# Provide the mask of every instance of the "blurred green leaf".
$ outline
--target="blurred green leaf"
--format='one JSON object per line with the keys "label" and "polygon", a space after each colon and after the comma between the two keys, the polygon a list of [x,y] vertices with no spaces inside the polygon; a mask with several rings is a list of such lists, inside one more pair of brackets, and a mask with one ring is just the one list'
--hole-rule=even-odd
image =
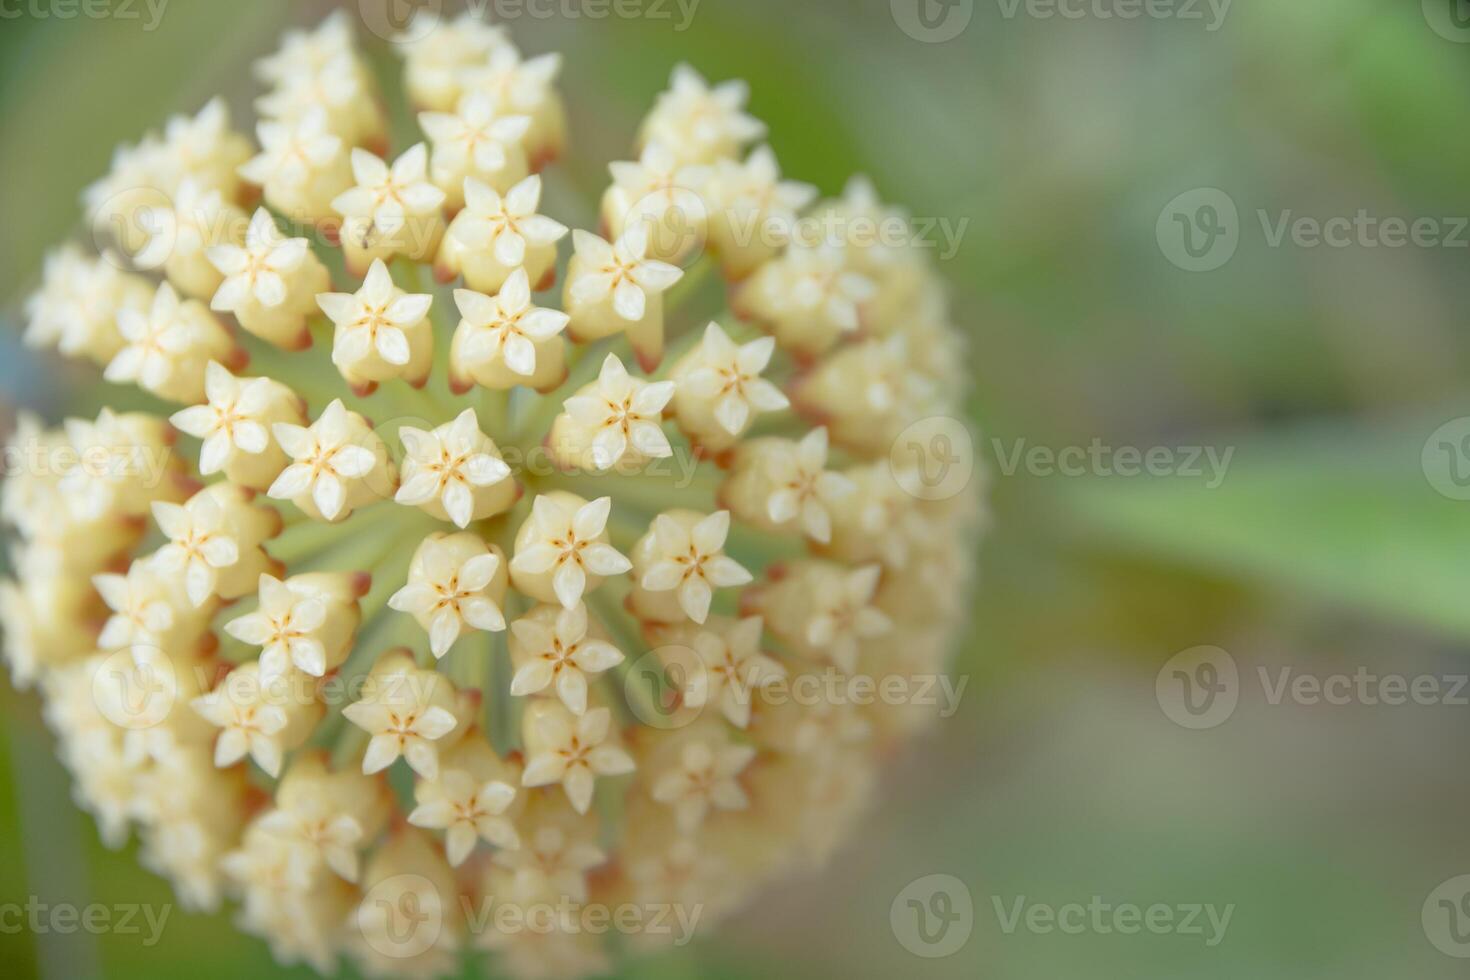
{"label": "blurred green leaf", "polygon": [[1448,415],[1371,431],[1339,426],[1314,426],[1237,444],[1221,485],[1211,490],[1203,478],[1159,477],[1145,479],[1093,478],[1067,489],[1065,506],[1082,524],[1127,546],[1272,587],[1303,590],[1321,599],[1357,606],[1461,636],[1470,635],[1470,564],[1465,555],[1470,537],[1470,502],[1452,500],[1437,492],[1426,477],[1420,455],[1428,438]]}

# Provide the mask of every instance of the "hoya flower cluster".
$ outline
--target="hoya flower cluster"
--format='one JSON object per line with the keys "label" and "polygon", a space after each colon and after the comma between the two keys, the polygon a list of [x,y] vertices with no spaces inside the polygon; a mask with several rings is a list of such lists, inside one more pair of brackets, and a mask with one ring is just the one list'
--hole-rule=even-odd
{"label": "hoya flower cluster", "polygon": [[[218,100],[117,152],[111,170],[83,196],[98,255],[70,243],[54,251],[28,309],[27,341],[93,362],[139,409],[18,427],[0,512],[14,530],[16,579],[0,587],[7,657],[17,685],[38,685],[79,799],[114,846],[137,832],[145,861],[197,909],[238,902],[241,927],[266,939],[280,959],[331,972],[344,955],[372,976],[455,974],[463,951],[483,947],[510,976],[582,977],[609,968],[609,945],[566,908],[698,906],[701,927],[737,909],[773,879],[822,862],[842,843],[871,796],[878,765],[926,716],[890,704],[771,696],[805,676],[900,678],[941,671],[966,590],[977,504],[972,491],[933,501],[911,492],[889,449],[912,422],[960,413],[959,339],[924,253],[842,236],[847,224],[889,216],[864,181],[820,204],[814,188],[785,180],[738,83],[711,84],[679,66],[596,202],[568,202],[549,170],[568,144],[556,55],[524,56],[501,30],[471,18],[420,22],[388,51],[365,50],[340,14],[260,60],[256,127],[237,129]],[[475,902],[497,910],[558,909],[543,928],[473,928]],[[803,214],[838,232],[813,243],[792,235]],[[391,126],[385,105],[407,102],[407,125]],[[378,89],[397,70],[403,94]]]}

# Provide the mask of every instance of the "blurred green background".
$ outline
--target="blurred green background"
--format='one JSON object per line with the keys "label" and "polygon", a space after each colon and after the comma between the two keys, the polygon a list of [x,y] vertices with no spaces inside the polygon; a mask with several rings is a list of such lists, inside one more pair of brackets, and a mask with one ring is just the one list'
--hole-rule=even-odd
{"label": "blurred green background", "polygon": [[[940,263],[971,341],[975,451],[991,461],[993,514],[972,625],[954,670],[970,678],[962,706],[884,783],[879,810],[826,874],[780,887],[710,940],[627,970],[638,977],[1063,978],[1450,978],[1465,969],[1430,943],[1420,909],[1440,882],[1470,870],[1463,755],[1470,744],[1470,706],[1271,703],[1256,671],[1450,678],[1464,673],[1470,630],[1470,501],[1470,443],[1429,441],[1442,424],[1470,414],[1470,337],[1464,327],[1470,181],[1470,10],[1463,0],[1244,0],[1152,6],[1173,16],[1121,17],[1129,0],[1027,4],[1026,0],[926,0],[956,35],[936,43],[911,36],[916,0],[669,0],[658,17],[592,19],[575,0],[502,10],[525,51],[562,50],[574,143],[560,170],[583,196],[572,222],[588,226],[607,160],[624,158],[634,126],[679,59],[715,78],[746,77],[785,172],[835,193],[858,170],[917,216],[964,228],[958,252]],[[115,2],[113,18],[61,17],[67,0],[0,9],[0,297],[12,322],[50,244],[78,231],[78,190],[106,169],[112,146],[222,91],[242,118],[256,89],[246,71],[288,25],[314,23],[331,4],[282,0],[171,0],[153,31],[145,4]],[[0,901],[167,902],[167,888],[138,868],[133,849],[109,853],[73,805],[32,696],[0,693]],[[132,936],[0,934],[0,972],[16,977],[259,977],[275,972],[264,946],[216,918],[175,913],[155,948]],[[1199,936],[1005,931],[996,905],[1088,903],[1095,895],[1110,903],[1234,905],[1226,938],[1211,948]],[[1222,726],[1193,732],[1170,722],[1155,697],[1155,677],[1173,654],[1204,643],[1229,650],[1244,676],[1238,709]],[[973,932],[959,953],[937,960],[910,955],[890,928],[890,903],[910,881],[937,872],[959,877],[974,900]],[[1089,446],[1230,450],[1224,479],[1002,466],[1018,450]],[[1237,208],[1237,251],[1213,271],[1185,271],[1169,202],[1198,188],[1219,188]],[[30,405],[54,419],[89,377],[23,352],[12,328],[0,331],[4,411]],[[1357,217],[1435,220],[1435,236],[1394,247],[1381,226],[1339,245],[1273,237],[1280,221]]]}

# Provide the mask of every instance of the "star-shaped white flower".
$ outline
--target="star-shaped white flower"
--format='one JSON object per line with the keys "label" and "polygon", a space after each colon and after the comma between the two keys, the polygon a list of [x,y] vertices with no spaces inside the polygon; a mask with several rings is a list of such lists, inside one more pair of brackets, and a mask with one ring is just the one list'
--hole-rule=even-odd
{"label": "star-shaped white flower", "polygon": [[309,246],[305,238],[284,238],[267,209],[258,208],[247,228],[244,245],[225,244],[211,245],[206,252],[208,259],[225,278],[211,300],[210,307],[216,311],[233,313],[252,301],[264,307],[279,307],[288,300],[288,278],[308,260]]}
{"label": "star-shaped white flower", "polygon": [[826,650],[833,663],[845,670],[852,670],[857,663],[859,641],[882,635],[892,630],[892,621],[872,604],[881,575],[881,566],[867,565],[819,580],[812,597],[813,606],[804,631],[804,640],[811,648]]}
{"label": "star-shaped white flower", "polygon": [[754,213],[761,216],[767,233],[774,234],[782,243],[788,237],[797,217],[815,198],[818,190],[813,185],[792,181],[782,181],[779,166],[770,146],[762,145],[751,152],[743,163],[725,158],[717,162],[713,194],[725,205],[744,214]]}
{"label": "star-shaped white flower", "polygon": [[497,851],[493,857],[493,863],[514,872],[514,893],[521,896],[564,896],[572,902],[585,902],[587,895],[587,872],[605,863],[608,857],[594,844],[570,835],[559,826],[539,826],[518,849]]}
{"label": "star-shaped white flower", "polygon": [[241,558],[240,544],[219,506],[211,508],[203,504],[193,510],[181,505],[159,501],[152,505],[153,515],[160,529],[170,541],[153,556],[157,566],[167,573],[183,573],[187,597],[196,607],[201,606],[215,593],[220,571],[234,566]]}
{"label": "star-shaped white flower", "polygon": [[103,376],[112,383],[133,382],[158,397],[186,403],[202,400],[205,394],[204,367],[211,358],[228,358],[235,346],[222,325],[198,302],[181,298],[170,283],[165,280],[158,288],[148,313],[130,307],[119,310],[116,324],[125,344],[107,366]]}
{"label": "star-shaped white flower", "polygon": [[743,81],[730,80],[711,87],[703,77],[689,65],[681,63],[673,69],[669,90],[659,95],[654,108],[644,122],[640,134],[644,142],[662,142],[686,159],[706,162],[736,154],[743,145],[760,137],[766,132],[763,124],[743,111],[748,97],[748,87]]}
{"label": "star-shaped white flower", "polygon": [[687,742],[682,748],[678,764],[658,776],[651,787],[650,794],[654,800],[672,807],[681,833],[689,834],[696,831],[710,809],[733,810],[745,809],[748,805],[748,799],[737,778],[755,757],[756,750],[749,746],[713,743],[709,740],[700,739]]}
{"label": "star-shaped white flower", "polygon": [[453,422],[432,431],[404,427],[398,430],[406,451],[402,472],[403,482],[395,496],[396,502],[411,506],[420,506],[437,500],[453,522],[462,529],[478,516],[487,516],[477,504],[476,491],[499,484],[510,476],[510,467],[490,450],[492,445],[479,429],[475,410],[466,408]]}
{"label": "star-shaped white flower", "polygon": [[711,405],[715,420],[730,436],[738,436],[746,430],[755,414],[783,410],[789,407],[789,399],[775,386],[759,376],[767,367],[775,349],[775,338],[763,337],[737,346],[717,323],[712,321],[706,328],[695,367],[679,380],[677,405],[695,401]]}
{"label": "star-shaped white flower", "polygon": [[256,455],[264,454],[270,447],[268,414],[289,392],[273,380],[266,378],[237,378],[217,362],[211,361],[206,367],[205,378],[206,404],[189,407],[174,414],[170,419],[175,428],[202,440],[199,464],[201,474],[206,476],[221,471],[234,452]]}
{"label": "star-shaped white flower", "polygon": [[581,506],[571,513],[550,497],[543,495],[534,498],[527,542],[523,547],[518,536],[516,552],[511,562],[511,572],[534,576],[551,573],[554,595],[566,609],[573,608],[580,602],[586,589],[588,574],[603,577],[625,573],[632,567],[627,558],[600,539],[604,534],[611,507],[611,497],[602,497]]}
{"label": "star-shaped white flower", "polygon": [[[451,177],[464,171],[482,174],[495,174],[506,168],[510,151],[519,149],[519,143],[531,126],[530,116],[502,114],[496,100],[486,92],[466,93],[458,102],[455,113],[423,112],[417,117],[420,125],[434,146],[436,176]],[[451,167],[440,163],[441,155],[454,162]],[[524,173],[524,160],[520,171]]]}
{"label": "star-shaped white flower", "polygon": [[135,561],[125,574],[100,574],[93,577],[93,584],[112,614],[105,623],[97,642],[100,649],[111,650],[129,647],[136,649],[159,648],[179,623],[179,611],[171,600],[171,590],[161,572],[147,563]]}
{"label": "star-shaped white flower", "polygon": [[511,655],[517,666],[510,688],[512,696],[525,696],[553,688],[562,702],[573,714],[582,715],[586,712],[588,681],[624,660],[624,655],[611,644],[588,635],[588,614],[584,603],[569,609],[544,607],[510,624],[515,643]]}
{"label": "star-shaped white flower", "polygon": [[610,741],[611,715],[609,708],[595,708],[578,717],[558,702],[541,700],[528,707],[524,719],[527,762],[522,777],[523,786],[534,787],[560,783],[574,809],[583,815],[590,809],[596,777],[621,775],[634,771],[635,763],[627,752]]}
{"label": "star-shaped white flower", "polygon": [[690,526],[665,513],[655,518],[652,526],[651,559],[643,564],[639,578],[640,587],[650,592],[676,591],[679,607],[696,623],[705,623],[715,588],[742,586],[752,581],[750,572],[722,552],[730,527],[730,512],[722,510],[701,518]]}
{"label": "star-shaped white flower", "polygon": [[421,545],[409,582],[389,599],[389,607],[430,622],[429,630],[431,650],[436,658],[444,657],[466,627],[478,630],[499,631],[506,628],[504,616],[487,591],[499,566],[500,558],[487,549],[462,561],[456,561],[456,551],[442,542],[430,538]]}
{"label": "star-shaped white flower", "polygon": [[419,804],[408,816],[409,823],[422,828],[446,830],[446,855],[451,865],[458,867],[468,857],[478,840],[483,839],[499,848],[516,849],[520,844],[513,823],[503,815],[516,796],[516,788],[502,781],[493,779],[477,785],[469,773],[454,768],[442,772],[431,794],[421,788]]}
{"label": "star-shaped white flower", "polygon": [[320,634],[328,619],[328,606],[323,598],[291,588],[289,584],[269,575],[262,575],[259,582],[259,607],[257,611],[238,618],[226,624],[225,631],[243,643],[261,647],[260,668],[262,683],[269,684],[276,682],[293,666],[311,676],[320,677],[326,673],[326,652]]}
{"label": "star-shaped white flower", "polygon": [[236,764],[248,754],[264,772],[273,777],[279,777],[284,751],[280,736],[288,724],[287,712],[281,705],[268,703],[261,697],[239,696],[243,690],[258,695],[265,690],[261,684],[243,685],[228,678],[213,690],[193,700],[191,704],[194,710],[210,724],[221,729],[214,746],[214,765],[219,768],[227,768]]}
{"label": "star-shaped white flower", "polygon": [[375,258],[369,269],[362,286],[355,294],[321,293],[315,298],[321,309],[336,325],[332,361],[341,368],[350,368],[375,355],[388,365],[396,368],[408,366],[413,355],[409,332],[422,325],[432,304],[432,295],[405,293],[396,287],[385,263]]}
{"label": "star-shaped white flower", "polygon": [[629,226],[613,245],[591,233],[578,229],[573,231],[574,249],[584,269],[569,285],[571,298],[577,303],[596,304],[612,296],[612,309],[623,321],[638,322],[644,318],[650,296],[661,295],[683,276],[682,270],[668,263],[648,258],[649,239],[648,226],[639,221]]}
{"label": "star-shaped white flower", "polygon": [[369,220],[376,231],[389,236],[396,234],[412,216],[434,215],[444,202],[445,193],[427,180],[428,153],[425,143],[418,143],[398,157],[391,166],[375,154],[360,148],[354,148],[351,155],[352,168],[357,185],[335,198],[332,206],[345,217]]}
{"label": "star-shaped white flower", "polygon": [[714,703],[730,723],[740,728],[746,728],[750,720],[752,696],[761,688],[778,681],[786,675],[785,667],[759,650],[764,621],[760,616],[740,619],[721,629],[703,629],[696,634],[691,645],[703,669],[688,672],[681,688],[684,704],[693,709]]}
{"label": "star-shaped white flower", "polygon": [[465,248],[489,250],[499,264],[508,268],[520,267],[526,260],[528,250],[552,246],[568,233],[567,226],[538,213],[542,188],[540,175],[530,175],[513,186],[502,196],[488,185],[471,177],[465,180],[466,210],[454,220],[454,235]]}
{"label": "star-shaped white flower", "polygon": [[828,543],[831,539],[831,509],[835,503],[856,491],[856,485],[845,475],[825,470],[829,446],[827,431],[823,426],[809,433],[788,452],[774,454],[767,462],[769,477],[775,488],[766,502],[769,519],[779,525],[799,520],[805,534],[820,543]]}
{"label": "star-shaped white flower", "polygon": [[673,381],[648,382],[632,377],[615,354],[607,354],[595,384],[563,402],[566,412],[584,431],[591,434],[592,465],[601,470],[610,469],[620,461],[630,447],[641,456],[653,458],[670,457],[673,450],[660,424],[663,410],[676,393]]}
{"label": "star-shaped white flower", "polygon": [[370,775],[386,768],[402,755],[416,772],[425,779],[436,779],[438,774],[438,750],[435,743],[456,729],[458,722],[452,711],[441,702],[449,697],[440,691],[440,674],[415,670],[407,666],[377,676],[378,683],[367,690],[363,699],[343,708],[344,717],[371,735],[362,763],[363,773]]}
{"label": "star-shaped white flower", "polygon": [[363,481],[378,464],[378,455],[363,445],[360,434],[355,432],[347,411],[340,400],[334,400],[315,423],[306,428],[288,423],[275,423],[273,433],[277,441],[294,462],[285,469],[268,490],[268,496],[277,499],[294,499],[307,495],[328,522],[344,515],[348,495],[345,481]]}
{"label": "star-shaped white flower", "polygon": [[358,819],[349,813],[334,812],[321,798],[308,796],[295,799],[295,808],[277,806],[260,817],[259,824],[260,829],[282,839],[295,851],[305,856],[312,867],[321,862],[346,881],[355,883],[359,876],[359,849],[363,844],[364,831]]}
{"label": "star-shaped white flower", "polygon": [[461,329],[466,332],[461,352],[467,360],[479,363],[499,360],[514,374],[529,378],[536,372],[536,345],[546,343],[560,334],[569,320],[566,313],[532,306],[528,276],[523,268],[517,268],[505,282],[499,294],[492,298],[464,288],[455,291],[455,300],[463,318]]}

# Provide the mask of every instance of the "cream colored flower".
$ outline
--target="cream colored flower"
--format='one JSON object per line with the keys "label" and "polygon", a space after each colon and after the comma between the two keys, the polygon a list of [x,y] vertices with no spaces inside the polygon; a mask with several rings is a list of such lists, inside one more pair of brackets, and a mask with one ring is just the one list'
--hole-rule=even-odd
{"label": "cream colored flower", "polygon": [[390,165],[374,154],[359,148],[352,149],[351,163],[356,185],[337,196],[332,203],[333,208],[344,217],[341,238],[350,269],[360,271],[372,261],[403,255],[420,262],[431,260],[437,250],[444,227],[442,209],[445,199],[444,191],[430,183],[427,175],[428,155],[425,143],[418,143],[402,154]]}
{"label": "cream colored flower", "polygon": [[766,687],[780,681],[787,673],[782,664],[760,650],[764,621],[757,615],[736,620],[712,616],[701,628],[682,624],[664,628],[654,633],[664,665],[677,686],[685,706],[693,710],[714,705],[731,724],[743,729],[749,724],[753,699]]}
{"label": "cream colored flower", "polygon": [[743,163],[730,159],[717,160],[713,174],[706,185],[705,196],[709,208],[708,239],[711,250],[720,256],[727,278],[742,279],[790,242],[800,214],[814,199],[818,190],[810,184],[781,180],[778,164],[770,146],[761,146],[751,152]]}
{"label": "cream colored flower", "polygon": [[571,494],[559,493],[538,495],[533,502],[532,513],[518,531],[511,566],[512,583],[518,590],[543,602],[560,602],[565,609],[573,608],[607,576],[623,574],[632,567],[630,562],[607,542],[606,526],[612,499],[604,496],[589,503]]}
{"label": "cream colored flower", "polygon": [[505,282],[499,295],[491,297],[465,289],[455,290],[455,300],[463,317],[454,336],[451,357],[451,378],[458,388],[468,389],[471,382],[498,389],[521,385],[542,390],[561,385],[566,376],[564,344],[559,336],[569,320],[563,312],[533,306],[526,271],[518,267]]}
{"label": "cream colored flower", "polygon": [[487,23],[471,9],[450,20],[445,20],[435,8],[420,8],[394,43],[404,60],[404,86],[414,104],[422,108],[445,111],[453,108],[462,93],[459,77],[463,70],[484,64],[496,49],[512,45],[504,29]]}
{"label": "cream colored flower", "polygon": [[206,256],[225,278],[211,300],[211,310],[233,313],[243,329],[279,347],[296,350],[311,346],[306,319],[316,311],[315,295],[328,289],[329,275],[304,238],[284,238],[268,211],[261,207],[255,213],[246,232],[244,245],[222,244],[207,247]]}
{"label": "cream colored flower", "polygon": [[187,597],[196,608],[203,605],[213,595],[229,601],[251,593],[260,577],[272,563],[260,545],[280,528],[279,515],[273,510],[251,506],[250,492],[224,482],[201,491],[183,505],[160,501],[153,503],[153,517],[168,541],[151,559],[157,568],[167,574],[183,574]]}
{"label": "cream colored flower", "polygon": [[827,352],[844,335],[856,332],[861,324],[861,306],[876,293],[872,281],[849,268],[843,249],[826,244],[794,244],[779,257],[762,265],[749,279],[737,297],[737,308],[761,321],[773,333],[781,347],[808,359]]}
{"label": "cream colored flower", "polygon": [[518,496],[518,488],[510,476],[510,469],[500,457],[494,443],[480,431],[474,409],[465,409],[455,420],[430,432],[406,426],[398,431],[406,451],[402,472],[402,483],[395,496],[396,503],[420,507],[435,517],[448,519],[461,528],[507,509]]}
{"label": "cream colored flower", "polygon": [[472,533],[449,536],[431,536],[420,545],[411,564],[408,583],[389,599],[390,608],[412,615],[429,630],[431,651],[436,658],[443,658],[465,629],[496,631],[505,630],[506,624],[500,606],[507,585],[503,559]]}
{"label": "cream colored flower", "polygon": [[230,335],[205,306],[193,300],[182,300],[171,284],[166,282],[160,284],[148,313],[126,307],[118,312],[118,328],[126,344],[107,366],[104,377],[113,383],[132,382],[161,398],[187,404],[205,400],[205,366],[212,360],[232,360],[237,352]]}
{"label": "cream colored flower", "polygon": [[291,122],[318,112],[325,112],[327,130],[337,134],[348,146],[381,145],[386,142],[387,122],[380,99],[376,96],[372,76],[354,50],[347,49],[338,52],[324,62],[312,65],[302,64],[284,74],[273,89],[255,100],[255,108],[262,118]]}
{"label": "cream colored flower", "polygon": [[775,340],[766,336],[737,346],[719,325],[713,321],[708,324],[701,344],[678,362],[671,373],[677,385],[673,405],[680,427],[704,448],[717,451],[729,448],[751,427],[758,413],[784,410],[791,404],[779,388],[759,376],[767,368],[775,349]]}
{"label": "cream colored flower", "polygon": [[892,620],[875,606],[874,599],[882,572],[880,565],[867,565],[854,568],[823,561],[793,562],[784,578],[755,592],[750,605],[764,613],[770,631],[797,652],[817,660],[833,663],[841,670],[850,672],[856,668],[860,642],[885,635],[893,629]]}
{"label": "cream colored flower", "polygon": [[205,385],[206,403],[181,410],[170,417],[171,425],[183,432],[202,440],[199,464],[200,474],[208,476],[222,471],[230,482],[257,490],[267,489],[287,464],[287,456],[271,438],[271,426],[279,422],[302,425],[307,421],[302,401],[290,388],[269,378],[238,378],[217,362],[211,361],[205,367]]}
{"label": "cream colored flower", "polygon": [[445,282],[461,272],[470,288],[487,294],[501,290],[518,269],[523,269],[529,284],[539,290],[549,288],[555,276],[556,243],[568,233],[566,226],[538,213],[542,186],[540,177],[532,174],[502,193],[472,177],[462,182],[466,207],[452,219],[436,261],[436,273]]}
{"label": "cream colored flower", "polygon": [[121,310],[130,309],[146,314],[153,303],[155,290],[146,279],[122,271],[120,257],[90,258],[74,245],[66,245],[49,253],[44,264],[42,286],[26,301],[28,324],[24,336],[25,344],[34,347],[56,346],[66,356],[84,356],[104,367],[125,343],[116,323]]}
{"label": "cream colored flower", "polygon": [[612,244],[597,236],[577,229],[573,233],[575,252],[568,269],[564,300],[570,318],[569,333],[575,341],[584,342],[626,331],[645,371],[654,369],[663,353],[663,320],[662,295],[684,274],[678,267],[648,257],[649,231],[645,225],[634,223]]}
{"label": "cream colored flower", "polygon": [[587,465],[596,470],[608,470],[625,461],[626,465],[635,465],[649,459],[670,457],[673,450],[660,424],[663,411],[676,392],[673,381],[647,382],[631,376],[616,355],[610,353],[604,361],[597,380],[564,402],[564,412],[555,421],[550,439],[552,456],[569,465]]}
{"label": "cream colored flower", "polygon": [[679,829],[686,834],[696,832],[710,810],[744,810],[750,803],[737,777],[755,759],[756,751],[753,747],[729,744],[725,739],[686,736],[675,764],[654,776],[649,792],[653,799],[673,808]]}
{"label": "cream colored flower", "polygon": [[826,469],[828,442],[826,428],[817,428],[797,442],[783,439],[762,439],[746,443],[738,451],[722,497],[741,518],[771,530],[799,527],[806,536],[822,544],[831,541],[833,510],[856,491],[856,486],[847,476]]}
{"label": "cream colored flower", "polygon": [[64,465],[57,486],[72,520],[93,521],[121,517],[142,517],[148,513],[153,501],[161,499],[176,500],[183,498],[181,485],[170,477],[182,473],[181,462],[174,457],[167,423],[162,418],[144,413],[117,413],[103,407],[95,421],[68,418],[63,425],[70,452],[70,465]]}
{"label": "cream colored flower", "polygon": [[383,259],[374,258],[362,286],[355,294],[321,293],[315,301],[335,325],[332,359],[346,381],[360,391],[371,391],[378,382],[401,378],[419,387],[426,381],[433,359],[433,328],[428,316],[432,301],[432,295],[407,293],[395,286]]}
{"label": "cream colored flower", "polygon": [[287,423],[276,423],[271,427],[276,440],[293,461],[277,478],[267,492],[274,499],[290,500],[310,515],[328,521],[344,519],[357,507],[385,496],[393,478],[392,463],[388,460],[386,447],[361,416],[345,409],[340,400],[334,400],[311,426],[303,427]]}
{"label": "cream colored flower", "polygon": [[254,74],[265,83],[278,84],[288,81],[294,75],[314,72],[342,55],[355,55],[355,49],[351,24],[345,10],[334,10],[315,27],[310,29],[298,28],[286,31],[277,50],[271,54],[258,59],[253,66]]}
{"label": "cream colored flower", "polygon": [[293,220],[311,222],[333,217],[332,201],[353,184],[347,145],[339,135],[331,131],[325,108],[317,107],[290,121],[262,120],[256,130],[263,151],[240,167],[240,174],[248,181],[263,188],[266,202]]}
{"label": "cream colored flower", "polygon": [[678,621],[686,617],[703,624],[708,616],[714,589],[744,585],[752,581],[751,573],[723,552],[730,527],[730,514],[725,510],[706,515],[691,511],[669,511],[655,518],[648,533],[640,539],[633,552],[634,573],[638,584],[633,600],[642,615],[662,621]]}
{"label": "cream colored flower", "polygon": [[248,754],[262,770],[273,778],[279,776],[284,753],[301,745],[326,711],[320,703],[295,695],[289,686],[273,687],[261,681],[259,662],[252,661],[235,668],[208,693],[192,699],[191,706],[208,723],[221,729],[214,746],[214,765],[222,769],[235,765]]}
{"label": "cream colored flower", "polygon": [[306,852],[312,861],[324,864],[347,882],[356,882],[359,875],[359,849],[365,844],[363,828],[356,817],[348,813],[333,813],[323,807],[309,805],[296,810],[278,807],[260,816],[259,825],[262,830],[284,840],[297,852]]}
{"label": "cream colored flower", "polygon": [[704,78],[689,65],[681,63],[673,69],[669,89],[659,96],[652,112],[645,118],[640,129],[640,142],[644,145],[655,142],[665,144],[682,159],[692,162],[709,163],[721,158],[734,158],[744,145],[765,135],[765,125],[742,111],[749,95],[745,82],[733,80],[710,87]]}
{"label": "cream colored flower", "polygon": [[588,894],[587,872],[607,862],[607,856],[593,841],[558,823],[547,822],[522,835],[520,849],[498,851],[493,858],[495,865],[511,870],[515,876],[509,891],[524,901],[561,897],[575,903],[586,902]]}
{"label": "cream colored flower", "polygon": [[601,213],[604,225],[615,239],[634,223],[646,225],[649,235],[649,253],[653,258],[675,262],[703,244],[707,230],[708,208],[703,195],[712,173],[710,167],[683,162],[665,145],[656,142],[645,145],[638,161],[617,161],[608,165],[613,181],[602,198]]}
{"label": "cream colored flower", "polygon": [[100,574],[93,577],[93,584],[112,615],[108,618],[97,641],[98,647],[104,650],[133,649],[136,655],[146,656],[161,651],[183,651],[203,636],[209,618],[213,613],[212,606],[196,607],[185,594],[183,576],[167,573],[152,562],[140,559],[134,561],[125,574]]}
{"label": "cream colored flower", "polygon": [[146,244],[134,257],[134,265],[143,270],[161,269],[174,286],[189,296],[207,301],[215,294],[224,277],[208,260],[205,250],[213,245],[242,243],[248,222],[246,214],[224,198],[218,189],[201,186],[191,178],[181,183],[172,201],[165,205],[143,208],[140,217],[150,236]]}
{"label": "cream colored flower", "polygon": [[503,192],[527,176],[528,164],[521,142],[531,126],[530,116],[507,114],[501,111],[494,97],[484,92],[470,92],[460,98],[454,113],[425,112],[418,115],[419,124],[433,145],[430,173],[435,184],[445,193],[447,206],[453,212],[466,204],[466,180],[473,179]]}
{"label": "cream colored flower", "polygon": [[387,654],[374,669],[371,683],[360,700],[343,709],[344,717],[371,735],[362,763],[363,773],[370,774],[384,770],[402,755],[413,770],[425,779],[436,779],[438,774],[438,743],[455,731],[459,723],[454,711],[455,695],[451,684],[436,672],[416,669],[407,654]]}
{"label": "cream colored flower", "polygon": [[559,155],[565,142],[565,110],[560,97],[551,86],[561,68],[561,54],[549,53],[525,59],[514,46],[507,44],[494,48],[485,64],[464,68],[458,76],[464,93],[483,93],[491,96],[504,112],[529,117],[531,124],[522,141],[531,169],[536,172]]}
{"label": "cream colored flower", "polygon": [[408,817],[409,823],[422,828],[446,830],[446,852],[450,864],[456,867],[463,863],[480,838],[500,848],[516,849],[520,844],[514,825],[504,815],[515,798],[516,788],[503,781],[493,780],[478,784],[463,770],[442,771],[438,780],[436,798],[418,804]]}
{"label": "cream colored flower", "polygon": [[292,577],[284,582],[268,574],[259,578],[259,609],[225,624],[226,633],[248,645],[261,647],[260,674],[263,684],[276,684],[293,668],[313,677],[321,677],[344,661],[361,616],[357,601],[361,592],[347,574],[311,574]]}
{"label": "cream colored flower", "polygon": [[527,707],[523,719],[523,735],[528,760],[522,778],[523,786],[532,787],[560,784],[577,813],[586,813],[591,804],[596,778],[622,775],[632,772],[636,766],[632,757],[611,739],[611,711],[606,708],[591,708],[580,716],[574,715],[559,702],[536,700]]}
{"label": "cream colored flower", "polygon": [[601,631],[589,633],[589,617],[584,603],[571,608],[540,606],[511,624],[511,657],[516,669],[509,688],[512,696],[522,696],[554,690],[556,696],[575,716],[586,714],[588,681],[625,660],[622,652],[601,637]]}

